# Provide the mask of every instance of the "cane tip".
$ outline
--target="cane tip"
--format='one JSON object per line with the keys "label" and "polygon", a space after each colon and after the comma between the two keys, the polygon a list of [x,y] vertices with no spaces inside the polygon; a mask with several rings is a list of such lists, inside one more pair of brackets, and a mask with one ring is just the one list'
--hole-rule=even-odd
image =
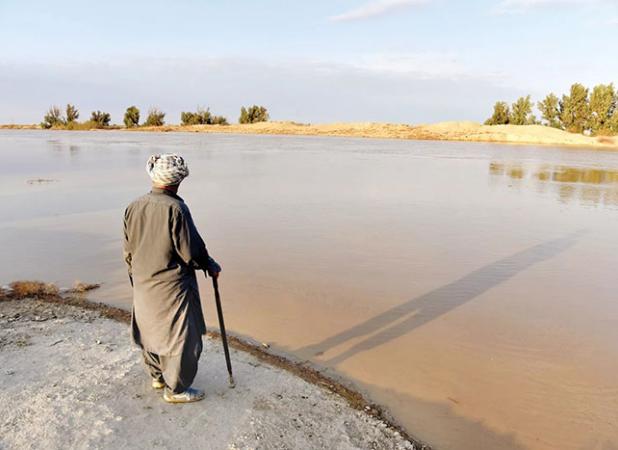
{"label": "cane tip", "polygon": [[235,381],[234,380],[232,376],[230,376],[228,381],[229,385],[230,388],[232,389],[236,387]]}

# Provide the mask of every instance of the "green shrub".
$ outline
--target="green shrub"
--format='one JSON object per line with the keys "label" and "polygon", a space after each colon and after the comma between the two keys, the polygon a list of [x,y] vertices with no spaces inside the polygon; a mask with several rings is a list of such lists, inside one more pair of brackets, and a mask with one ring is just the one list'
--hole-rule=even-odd
{"label": "green shrub", "polygon": [[54,105],[49,108],[43,119],[41,123],[41,127],[47,129],[64,125],[64,120],[58,107]]}
{"label": "green shrub", "polygon": [[559,102],[558,98],[555,94],[551,93],[546,96],[544,100],[538,103],[537,106],[541,114],[544,121],[543,125],[549,126],[555,128],[561,128]]}
{"label": "green shrub", "polygon": [[241,106],[241,110],[239,119],[239,123],[244,124],[251,123],[264,122],[269,120],[269,115],[266,108],[262,106],[254,105],[247,108]]}
{"label": "green shrub", "polygon": [[510,121],[510,110],[508,104],[505,102],[496,102],[494,106],[494,110],[493,114],[490,118],[486,120],[485,125],[499,125],[508,124]]}
{"label": "green shrub", "polygon": [[209,108],[205,109],[198,108],[196,112],[181,112],[181,125],[185,126],[194,125],[209,125],[214,124],[223,125],[227,125],[228,123],[226,118],[222,116],[213,116],[210,111]]}
{"label": "green shrub", "polygon": [[103,112],[98,110],[91,113],[90,121],[95,124],[95,128],[105,128],[109,126],[111,119],[110,113]]}
{"label": "green shrub", "polygon": [[213,116],[212,118],[212,122],[210,123],[217,125],[229,125],[229,124],[226,117],[222,116]]}
{"label": "green shrub", "polygon": [[594,87],[590,96],[590,100],[589,104],[590,114],[589,122],[592,133],[600,135],[612,134],[612,120],[617,108],[618,96],[613,83],[606,85],[600,84]]}
{"label": "green shrub", "polygon": [[125,126],[128,128],[136,127],[139,125],[140,113],[139,109],[135,106],[129,106],[126,110],[123,121]]}
{"label": "green shrub", "polygon": [[196,112],[181,112],[181,124],[186,126],[187,125],[202,125],[211,123],[211,114],[208,108],[205,110],[198,108]]}
{"label": "green shrub", "polygon": [[516,125],[528,125],[536,123],[536,119],[532,113],[532,107],[533,105],[531,101],[530,95],[529,95],[525,97],[520,97],[516,102],[512,104],[510,118],[509,123]]}
{"label": "green shrub", "polygon": [[144,124],[146,126],[155,126],[153,127],[163,126],[165,123],[164,119],[165,113],[156,108],[151,108],[148,113],[148,115]]}
{"label": "green shrub", "polygon": [[79,112],[77,108],[73,105],[69,104],[67,104],[66,109],[66,121],[67,125],[73,123],[75,123],[79,117]]}
{"label": "green shrub", "polygon": [[569,95],[563,95],[560,105],[560,119],[563,125],[563,128],[570,132],[581,133],[588,129],[590,122],[589,90],[579,83],[575,83],[571,87]]}

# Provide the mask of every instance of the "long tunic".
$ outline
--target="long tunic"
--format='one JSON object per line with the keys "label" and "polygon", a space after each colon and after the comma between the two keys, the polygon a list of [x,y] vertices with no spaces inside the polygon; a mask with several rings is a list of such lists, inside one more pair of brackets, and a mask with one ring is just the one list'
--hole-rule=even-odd
{"label": "long tunic", "polygon": [[124,256],[133,286],[132,332],[134,342],[147,352],[169,356],[180,355],[187,346],[195,346],[206,331],[195,273],[196,269],[209,270],[218,266],[209,256],[207,249],[195,226],[188,208],[181,197],[165,189],[153,188],[151,192],[132,202],[125,211],[124,224]]}

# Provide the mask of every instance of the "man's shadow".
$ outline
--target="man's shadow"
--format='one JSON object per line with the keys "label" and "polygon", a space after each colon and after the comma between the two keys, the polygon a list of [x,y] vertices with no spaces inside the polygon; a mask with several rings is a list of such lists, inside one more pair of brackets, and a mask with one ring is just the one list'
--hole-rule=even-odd
{"label": "man's shadow", "polygon": [[293,351],[302,357],[313,357],[357,337],[371,335],[342,353],[327,360],[324,364],[334,366],[361,352],[369,350],[408,333],[466,303],[535,264],[556,256],[571,247],[585,232],[581,230],[564,237],[539,244],[482,267],[457,280],[390,309],[351,328],[312,345]]}

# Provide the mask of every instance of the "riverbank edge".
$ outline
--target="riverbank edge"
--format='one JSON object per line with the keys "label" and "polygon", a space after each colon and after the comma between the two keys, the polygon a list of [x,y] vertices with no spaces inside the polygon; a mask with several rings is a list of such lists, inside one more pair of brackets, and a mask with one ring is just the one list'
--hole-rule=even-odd
{"label": "riverbank edge", "polygon": [[[383,422],[389,428],[396,431],[405,439],[412,443],[415,449],[424,450],[432,450],[429,445],[414,437],[400,425],[393,418],[383,407],[369,401],[364,395],[342,382],[331,377],[327,376],[305,362],[295,362],[284,356],[272,353],[260,346],[228,333],[228,341],[230,346],[236,350],[248,353],[264,363],[281,369],[309,383],[323,388],[343,398],[350,407],[363,412]],[[88,300],[85,293],[70,291],[69,295],[65,295],[53,293],[45,294],[46,293],[20,295],[13,292],[6,292],[0,289],[0,302],[7,301],[24,301],[35,300],[63,306],[70,306],[98,312],[101,317],[119,322],[129,326],[131,319],[131,313],[126,310],[99,302]],[[206,335],[220,341],[221,335],[215,331],[208,331]]]}
{"label": "riverbank edge", "polygon": [[[212,125],[165,125],[158,127],[147,127],[143,126],[132,128],[114,126],[104,129],[76,130],[52,129],[44,131],[116,131],[139,132],[182,132],[228,134],[317,136],[410,140],[470,142],[522,145],[557,146],[586,148],[602,150],[618,150],[618,136],[587,136],[540,125],[482,125],[475,122],[462,121],[419,125],[376,123],[352,123],[306,124],[291,122],[265,122],[250,124]],[[0,129],[11,130],[43,130],[39,125],[9,125],[0,125]]]}

